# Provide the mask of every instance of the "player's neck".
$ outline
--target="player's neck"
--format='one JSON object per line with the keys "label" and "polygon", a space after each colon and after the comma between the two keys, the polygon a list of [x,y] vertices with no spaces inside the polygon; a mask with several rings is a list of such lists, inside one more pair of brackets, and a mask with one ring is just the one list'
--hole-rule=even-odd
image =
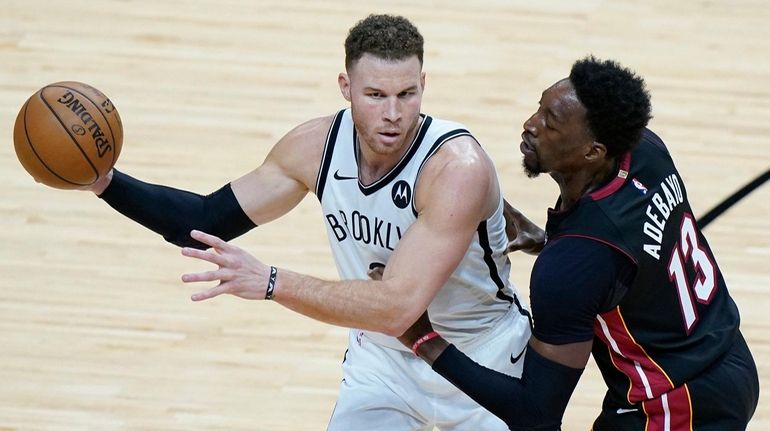
{"label": "player's neck", "polygon": [[552,173],[552,177],[556,180],[560,188],[561,204],[559,209],[562,210],[572,207],[581,198],[585,195],[597,190],[607,183],[608,179],[613,178],[617,170],[616,159],[610,159],[593,169],[585,168],[572,173],[558,174],[560,173]]}
{"label": "player's neck", "polygon": [[369,145],[364,142],[359,142],[359,179],[364,184],[370,184],[378,180],[383,177],[395,167],[412,145],[422,120],[416,123],[406,136],[401,146],[397,151],[390,153],[382,153],[374,151]]}

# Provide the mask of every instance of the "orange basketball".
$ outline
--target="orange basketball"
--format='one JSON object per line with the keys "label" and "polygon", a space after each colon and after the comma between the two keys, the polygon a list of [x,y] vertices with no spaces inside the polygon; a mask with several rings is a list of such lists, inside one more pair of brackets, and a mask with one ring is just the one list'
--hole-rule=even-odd
{"label": "orange basketball", "polygon": [[77,82],[59,82],[45,86],[30,97],[22,107],[16,119],[14,130],[14,143],[16,155],[25,169],[37,181],[51,187],[62,189],[76,189],[93,184],[113,167],[121,151],[123,135],[122,124],[117,110],[110,100],[100,91],[88,85]]}

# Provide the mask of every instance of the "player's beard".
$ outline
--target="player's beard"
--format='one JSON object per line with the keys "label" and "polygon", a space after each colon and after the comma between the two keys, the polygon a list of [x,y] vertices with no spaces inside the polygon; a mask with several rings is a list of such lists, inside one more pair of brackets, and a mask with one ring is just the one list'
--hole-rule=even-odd
{"label": "player's beard", "polygon": [[540,163],[539,159],[536,152],[534,154],[534,161],[529,163],[526,157],[522,157],[522,167],[524,171],[528,178],[535,178],[539,176],[543,172]]}
{"label": "player's beard", "polygon": [[389,156],[393,154],[396,154],[402,151],[405,145],[407,145],[403,135],[401,135],[396,143],[390,145],[382,144],[376,136],[372,137],[364,144],[374,153],[380,156]]}
{"label": "player's beard", "polygon": [[[413,140],[422,118],[418,115],[407,129],[396,128],[400,134],[397,141],[394,143],[386,144],[381,142],[376,130],[361,130],[357,129],[358,137],[360,145],[365,145],[375,154],[382,156],[390,156],[394,154],[403,153]],[[362,140],[366,137],[365,141]]]}

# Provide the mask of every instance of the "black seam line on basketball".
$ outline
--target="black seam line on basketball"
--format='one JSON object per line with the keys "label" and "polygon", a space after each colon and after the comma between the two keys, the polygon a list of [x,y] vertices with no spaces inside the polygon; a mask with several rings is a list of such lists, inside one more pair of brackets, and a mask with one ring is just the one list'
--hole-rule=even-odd
{"label": "black seam line on basketball", "polygon": [[48,166],[40,155],[36,151],[28,132],[26,114],[29,101],[27,101],[23,107],[24,131],[26,138],[28,144],[33,153],[43,166],[52,174],[56,177],[65,182],[71,184],[80,186],[85,184],[75,183],[62,177]]}
{"label": "black seam line on basketball", "polygon": [[497,267],[492,257],[492,252],[488,237],[487,228],[487,221],[485,220],[478,225],[477,232],[479,239],[479,243],[484,253],[483,258],[489,270],[490,277],[497,287],[498,289],[496,296],[498,298],[506,301],[512,304],[515,299],[507,295],[503,291],[505,285],[503,281],[501,280],[497,271]]}
{"label": "black seam line on basketball", "polygon": [[[416,153],[422,142],[432,121],[432,117],[422,114],[423,120],[417,133],[410,145],[410,147],[407,151],[392,169],[383,177],[371,184],[364,186],[359,180],[359,189],[364,195],[369,196],[387,185],[399,175]],[[356,157],[357,165],[358,167],[358,159]],[[359,153],[355,151],[356,156]],[[353,140],[355,144],[356,139]]]}
{"label": "black seam line on basketball", "polygon": [[336,114],[333,120],[332,125],[327,133],[327,136],[321,161],[321,168],[320,168],[316,183],[316,196],[320,203],[321,202],[333,155],[338,133],[345,108]]}
{"label": "black seam line on basketball", "polygon": [[[106,116],[99,107],[100,105],[97,103],[86,94],[76,89],[62,85],[49,85],[46,87],[51,87],[64,88],[72,91],[79,94],[83,97],[91,102],[97,109],[105,121],[105,123],[110,132],[111,136],[111,141],[113,144],[113,148],[115,145],[115,135],[110,123]],[[114,164],[116,161],[116,152],[114,147],[113,149],[112,163]],[[91,88],[98,92],[99,91],[92,87]],[[109,100],[105,94],[105,98]]]}
{"label": "black seam line on basketball", "polygon": [[[72,134],[69,129],[64,123],[62,119],[58,116],[56,112],[50,104],[43,97],[43,93],[44,89],[40,91],[39,96],[40,98],[61,125],[62,127],[70,137],[75,145],[80,151],[85,159],[94,171],[95,177],[94,183],[99,177],[99,172],[89,158],[86,153],[77,141],[77,140]],[[86,185],[93,184],[93,182],[88,184],[81,184]],[[72,184],[78,184],[77,182]]]}
{"label": "black seam line on basketball", "polygon": [[[109,121],[106,116],[99,107],[100,105],[93,100],[86,94],[82,92],[72,88],[66,86],[60,85],[50,85],[47,87],[54,87],[65,88],[75,92],[86,98],[88,100],[95,106],[97,107],[97,110],[101,115],[104,120],[106,125],[110,132],[111,136],[111,141],[113,146],[112,157],[112,163],[113,165],[116,161],[117,154],[115,146],[116,146],[114,132],[111,126]],[[106,99],[110,99],[105,95],[104,95]],[[94,88],[95,91],[99,91],[97,90]]]}
{"label": "black seam line on basketball", "polygon": [[[475,140],[475,138],[465,129],[455,129],[446,133],[438,138],[427,152],[417,171],[415,178],[415,185],[424,165],[438,150],[443,144],[456,137],[463,136],[469,136]],[[419,214],[415,206],[415,202],[413,198],[410,206],[415,217]]]}

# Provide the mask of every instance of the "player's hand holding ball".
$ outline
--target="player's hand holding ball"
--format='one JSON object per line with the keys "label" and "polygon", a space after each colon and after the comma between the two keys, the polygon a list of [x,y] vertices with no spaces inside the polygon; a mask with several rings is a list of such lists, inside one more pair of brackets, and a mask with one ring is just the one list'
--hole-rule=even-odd
{"label": "player's hand holding ball", "polygon": [[17,117],[14,129],[14,144],[17,157],[27,172],[37,181],[51,187],[61,189],[89,189],[108,174],[116,162],[122,147],[123,131],[120,117],[114,105],[102,92],[86,84],[75,82],[59,82],[45,86],[31,96],[22,107]]}

